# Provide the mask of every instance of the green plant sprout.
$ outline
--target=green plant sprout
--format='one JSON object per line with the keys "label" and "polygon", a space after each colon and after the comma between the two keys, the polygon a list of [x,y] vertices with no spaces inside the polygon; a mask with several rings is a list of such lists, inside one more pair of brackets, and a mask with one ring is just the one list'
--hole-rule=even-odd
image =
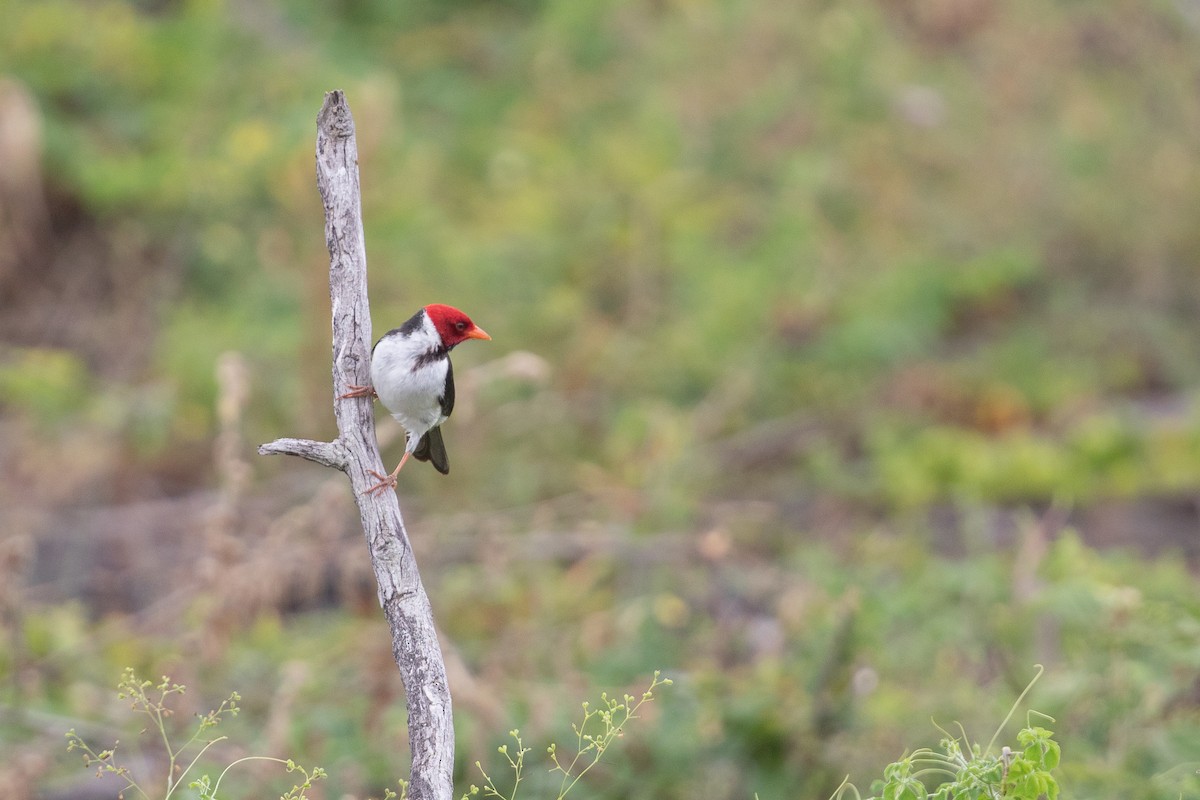
{"label": "green plant sprout", "polygon": [[468,794],[464,795],[464,799],[481,791],[485,798],[494,798],[498,800],[515,800],[518,788],[523,777],[524,757],[531,749],[524,746],[519,730],[513,729],[508,733],[516,742],[516,752],[515,756],[510,753],[507,745],[500,745],[496,750],[506,758],[514,774],[514,780],[512,788],[508,795],[503,794],[497,787],[493,780],[482,767],[481,763],[477,761],[476,765],[483,777],[485,782],[484,786],[480,789],[472,785]]}
{"label": "green plant sprout", "polygon": [[[1031,711],[1027,716],[1026,727],[1017,733],[1018,750],[1004,745],[997,754],[992,749],[1007,723],[1044,671],[1042,665],[1037,665],[1037,673],[1015,702],[985,748],[971,743],[965,731],[959,726],[960,736],[955,736],[936,725],[945,735],[939,745],[940,750],[921,748],[885,767],[882,779],[872,782],[872,796],[866,800],[997,800],[1002,797],[1017,800],[1056,800],[1060,787],[1051,773],[1059,764],[1061,751],[1050,730],[1033,724],[1031,718],[1035,714],[1052,722],[1053,718]],[[840,800],[849,795],[862,800],[858,790],[846,780],[834,792],[831,800]],[[926,787],[926,779],[943,778],[932,792]]]}
{"label": "green plant sprout", "polygon": [[[669,686],[673,682],[668,678],[660,678],[661,671],[654,671],[650,685],[639,698],[625,693],[620,699],[601,693],[599,705],[594,707],[587,701],[582,702],[583,718],[579,723],[573,723],[572,728],[576,738],[574,754],[568,762],[564,756],[561,760],[557,745],[552,742],[546,750],[553,765],[549,769],[549,773],[562,772],[562,779],[555,800],[563,800],[585,774],[595,767],[613,742],[622,736],[627,723],[636,718],[639,709],[654,698],[653,691],[660,686]],[[485,780],[482,787],[471,785],[468,792],[462,796],[462,800],[478,795],[496,800],[515,800],[524,774],[524,757],[531,749],[525,746],[518,730],[514,729],[508,733],[516,742],[516,753],[510,752],[508,745],[498,746],[498,752],[505,757],[514,775],[513,785],[507,794],[500,790],[478,760],[476,765]]]}
{"label": "green plant sprout", "polygon": [[[162,741],[167,757],[163,794],[153,796],[138,780],[127,766],[118,763],[116,756],[119,740],[110,748],[97,751],[72,729],[67,732],[68,751],[82,750],[85,766],[96,767],[96,777],[112,773],[127,783],[119,796],[123,800],[126,791],[131,789],[146,800],[154,800],[155,796],[170,800],[192,771],[201,757],[214,745],[229,738],[225,736],[207,739],[203,735],[219,724],[225,716],[237,716],[239,709],[240,695],[235,691],[215,709],[198,716],[199,721],[191,737],[181,745],[173,744],[167,729],[167,720],[175,714],[168,702],[172,695],[182,695],[187,689],[164,675],[158,684],[139,678],[132,668],[126,668],[118,685],[118,699],[129,700],[132,710],[149,718]],[[320,766],[310,771],[292,761],[264,756],[249,756],[238,759],[227,765],[214,782],[207,774],[188,782],[188,788],[197,790],[201,800],[217,800],[220,783],[232,767],[250,761],[268,761],[283,764],[288,772],[300,772],[305,780],[295,785],[279,800],[306,800],[306,792],[314,782],[327,776]]]}
{"label": "green plant sprout", "polygon": [[398,779],[398,785],[400,789],[399,795],[389,788],[385,788],[385,792],[383,800],[408,800],[407,789],[408,791],[409,782],[403,779]]}

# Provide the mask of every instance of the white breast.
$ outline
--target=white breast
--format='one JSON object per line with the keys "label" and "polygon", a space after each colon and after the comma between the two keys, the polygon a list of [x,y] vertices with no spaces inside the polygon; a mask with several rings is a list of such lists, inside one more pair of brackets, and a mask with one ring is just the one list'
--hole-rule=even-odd
{"label": "white breast", "polygon": [[436,352],[441,346],[441,339],[426,316],[423,326],[407,336],[394,332],[382,338],[377,344],[372,355],[371,372],[372,383],[381,402],[408,433],[408,451],[413,450],[419,440],[428,430],[445,422],[439,399],[444,394],[449,363],[447,357],[429,358],[428,354]]}

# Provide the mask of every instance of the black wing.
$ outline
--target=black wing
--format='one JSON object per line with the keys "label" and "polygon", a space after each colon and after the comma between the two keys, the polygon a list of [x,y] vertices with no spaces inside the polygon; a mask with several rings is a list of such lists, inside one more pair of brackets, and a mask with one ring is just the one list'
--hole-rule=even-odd
{"label": "black wing", "polygon": [[417,460],[430,462],[441,474],[446,475],[449,471],[448,457],[446,452],[443,438],[439,427],[434,427],[422,437],[412,454]]}
{"label": "black wing", "polygon": [[438,399],[443,415],[449,417],[453,410],[455,402],[455,391],[452,364],[447,357],[447,371],[444,392]]}

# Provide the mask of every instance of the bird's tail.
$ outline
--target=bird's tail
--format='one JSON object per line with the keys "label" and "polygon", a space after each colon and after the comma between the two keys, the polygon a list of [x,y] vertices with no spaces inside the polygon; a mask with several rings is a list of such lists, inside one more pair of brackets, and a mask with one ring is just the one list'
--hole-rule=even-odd
{"label": "bird's tail", "polygon": [[412,454],[417,460],[430,462],[442,475],[449,474],[449,463],[440,427],[434,427],[422,436]]}

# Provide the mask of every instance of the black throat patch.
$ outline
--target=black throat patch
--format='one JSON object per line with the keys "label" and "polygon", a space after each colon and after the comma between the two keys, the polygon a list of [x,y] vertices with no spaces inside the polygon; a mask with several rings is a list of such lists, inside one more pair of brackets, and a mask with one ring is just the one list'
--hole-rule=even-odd
{"label": "black throat patch", "polygon": [[443,346],[438,346],[418,355],[414,360],[412,371],[413,372],[438,361],[443,360],[448,358],[448,349]]}

